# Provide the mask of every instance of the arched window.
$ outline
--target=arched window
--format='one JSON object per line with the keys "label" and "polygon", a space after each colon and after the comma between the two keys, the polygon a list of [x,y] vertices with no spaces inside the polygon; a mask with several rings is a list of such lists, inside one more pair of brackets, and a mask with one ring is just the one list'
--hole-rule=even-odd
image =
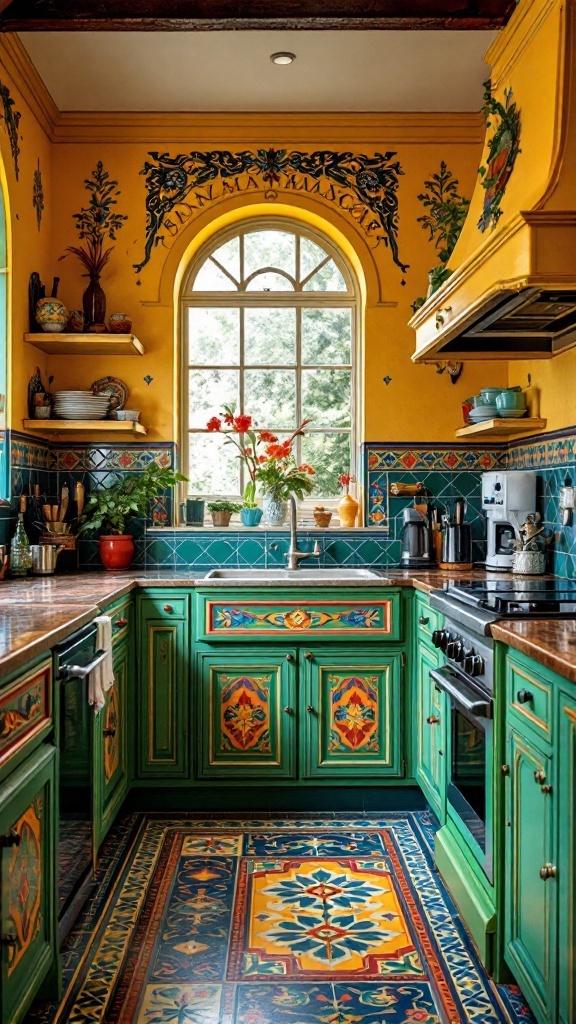
{"label": "arched window", "polygon": [[218,236],[199,254],[186,280],[182,296],[183,353],[184,357],[182,467],[190,481],[189,488],[195,494],[241,496],[246,480],[231,445],[223,446],[221,435],[206,433],[206,422],[226,404],[251,415],[259,429],[271,430],[281,438],[289,435],[305,417],[310,420],[305,437],[296,439],[296,461],[310,463],[316,470],[313,502],[338,495],[338,475],[353,470],[355,447],[354,401],[356,364],[357,298],[352,274],[340,253],[322,236],[294,224],[272,219],[251,223]]}

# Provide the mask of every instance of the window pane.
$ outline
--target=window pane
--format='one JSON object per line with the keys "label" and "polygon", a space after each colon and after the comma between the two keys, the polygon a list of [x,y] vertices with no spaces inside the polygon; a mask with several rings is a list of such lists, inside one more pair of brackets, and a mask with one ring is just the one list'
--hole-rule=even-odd
{"label": "window pane", "polygon": [[224,445],[224,436],[220,434],[211,434],[200,433],[189,435],[188,477],[190,481],[188,488],[190,494],[240,495],[239,466],[238,460],[234,457],[233,445]]}
{"label": "window pane", "polygon": [[293,285],[289,279],[280,274],[269,271],[257,275],[250,281],[246,287],[246,291],[280,291],[293,290]]}
{"label": "window pane", "polygon": [[304,286],[304,291],[347,291],[346,283],[341,273],[334,262],[330,261],[315,274]]}
{"label": "window pane", "polygon": [[295,234],[274,230],[263,230],[246,234],[244,240],[244,275],[245,279],[258,269],[265,267],[274,267],[283,270],[295,278]]}
{"label": "window pane", "polygon": [[240,317],[238,308],[227,309],[223,308],[188,308],[189,339],[189,365],[238,365],[240,353],[239,332]]}
{"label": "window pane", "polygon": [[313,499],[321,498],[334,497],[340,493],[338,482],[338,477],[343,473],[348,473],[350,465],[350,434],[306,434],[302,439],[302,460],[315,468]]}
{"label": "window pane", "polygon": [[230,405],[238,407],[239,395],[239,371],[215,369],[211,370],[189,370],[189,426],[195,428],[204,428],[211,417],[219,415],[225,405]]}
{"label": "window pane", "polygon": [[292,428],[296,427],[296,375],[294,371],[282,370],[246,370],[245,375],[245,386],[244,409],[252,416],[254,421],[261,429]]}
{"label": "window pane", "polygon": [[300,280],[305,278],[322,262],[326,259],[327,253],[317,245],[311,241],[305,238],[301,238],[300,249]]}
{"label": "window pane", "polygon": [[350,423],[350,370],[320,370],[316,369],[302,371],[302,404],[304,417],[310,419],[313,427],[333,426],[348,427]]}
{"label": "window pane", "polygon": [[235,237],[220,247],[211,254],[238,282],[240,279],[240,252],[239,237]]}
{"label": "window pane", "polygon": [[294,364],[296,360],[296,310],[292,308],[246,308],[245,313],[245,361],[248,365],[261,364]]}
{"label": "window pane", "polygon": [[193,287],[193,291],[236,291],[237,287],[209,258],[200,270],[195,279]]}
{"label": "window pane", "polygon": [[335,309],[325,309],[315,308],[302,310],[302,363],[307,364],[349,364],[351,360],[351,308]]}

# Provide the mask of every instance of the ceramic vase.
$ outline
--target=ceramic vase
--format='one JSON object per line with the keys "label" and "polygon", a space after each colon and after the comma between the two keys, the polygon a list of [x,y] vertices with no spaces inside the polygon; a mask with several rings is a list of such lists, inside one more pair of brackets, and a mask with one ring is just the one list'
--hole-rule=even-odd
{"label": "ceramic vase", "polygon": [[83,302],[84,322],[88,327],[92,324],[104,324],[106,312],[106,295],[99,283],[100,275],[91,275],[89,283],[83,295]]}
{"label": "ceramic vase", "polygon": [[62,332],[64,329],[68,320],[68,311],[62,302],[58,299],[54,297],[46,297],[39,300],[36,306],[35,315],[37,321],[45,332]]}
{"label": "ceramic vase", "polygon": [[265,524],[272,526],[279,526],[283,524],[285,520],[287,512],[287,502],[277,498],[270,492],[265,492],[262,501],[263,515]]}
{"label": "ceramic vase", "polygon": [[99,552],[100,558],[105,569],[110,570],[123,570],[129,568],[134,556],[135,550],[133,535],[100,535]]}
{"label": "ceramic vase", "polygon": [[338,514],[341,527],[355,527],[359,508],[359,502],[350,494],[345,494],[341,499],[338,505]]}
{"label": "ceramic vase", "polygon": [[251,527],[255,527],[259,525],[263,515],[263,510],[258,507],[246,508],[248,507],[243,507],[241,511],[241,521],[244,526]]}

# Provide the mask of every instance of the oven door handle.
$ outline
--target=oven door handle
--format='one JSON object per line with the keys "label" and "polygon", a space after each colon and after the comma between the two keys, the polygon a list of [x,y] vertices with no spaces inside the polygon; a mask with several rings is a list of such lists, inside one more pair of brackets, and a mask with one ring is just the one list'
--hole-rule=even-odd
{"label": "oven door handle", "polygon": [[448,665],[440,669],[430,671],[430,676],[439,689],[445,692],[468,713],[490,719],[492,715],[492,703],[490,699],[481,697],[470,687]]}
{"label": "oven door handle", "polygon": [[94,660],[85,666],[76,665],[72,664],[68,665],[61,665],[58,677],[61,682],[66,683],[76,679],[84,679],[104,660],[108,652],[105,650],[96,651]]}

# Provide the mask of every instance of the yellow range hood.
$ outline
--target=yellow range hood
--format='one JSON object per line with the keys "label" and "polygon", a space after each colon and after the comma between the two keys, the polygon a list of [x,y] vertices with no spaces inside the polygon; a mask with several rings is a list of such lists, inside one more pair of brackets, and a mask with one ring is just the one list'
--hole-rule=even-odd
{"label": "yellow range hood", "polygon": [[[412,361],[548,358],[576,344],[576,83],[575,0],[520,0],[510,22],[499,34],[485,57],[491,68],[492,95],[504,106],[509,89],[520,116],[519,151],[501,201],[501,215],[495,226],[481,230],[478,224],[483,214],[486,191],[479,176],[462,232],[448,264],[453,275],[432,295],[409,321],[416,332],[416,348]],[[490,116],[482,164],[486,165],[487,144],[500,122],[498,115]]]}

